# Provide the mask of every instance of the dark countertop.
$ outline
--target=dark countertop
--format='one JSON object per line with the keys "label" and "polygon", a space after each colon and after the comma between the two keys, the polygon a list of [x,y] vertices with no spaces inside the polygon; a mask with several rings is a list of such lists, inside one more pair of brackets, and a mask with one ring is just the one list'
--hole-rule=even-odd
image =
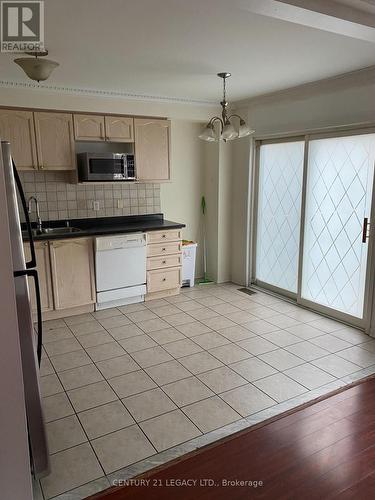
{"label": "dark countertop", "polygon": [[[50,240],[81,237],[86,236],[94,236],[136,232],[143,232],[157,230],[163,230],[181,228],[185,227],[186,224],[165,220],[163,214],[151,214],[149,215],[125,216],[76,219],[72,219],[53,221],[43,221],[43,228],[61,228],[61,232],[57,233],[45,233],[39,234],[35,232],[36,228],[36,224],[32,222],[33,234],[34,240]],[[26,229],[26,224],[21,223],[23,240],[28,242],[29,238]],[[80,231],[69,232],[67,225],[68,221],[70,228],[76,228]],[[62,229],[67,228],[66,232]]]}

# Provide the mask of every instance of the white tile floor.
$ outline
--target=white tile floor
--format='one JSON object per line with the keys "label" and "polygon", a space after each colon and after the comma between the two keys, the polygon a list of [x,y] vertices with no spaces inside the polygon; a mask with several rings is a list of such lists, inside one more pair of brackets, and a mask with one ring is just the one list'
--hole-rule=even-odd
{"label": "white tile floor", "polygon": [[46,322],[45,327],[41,383],[52,464],[52,474],[41,481],[44,498],[66,500],[81,498],[107,487],[115,477],[127,477],[233,432],[310,400],[375,371],[375,341],[358,331],[271,296],[259,292],[250,296],[238,291],[238,287],[232,284],[186,289],[179,296]]}

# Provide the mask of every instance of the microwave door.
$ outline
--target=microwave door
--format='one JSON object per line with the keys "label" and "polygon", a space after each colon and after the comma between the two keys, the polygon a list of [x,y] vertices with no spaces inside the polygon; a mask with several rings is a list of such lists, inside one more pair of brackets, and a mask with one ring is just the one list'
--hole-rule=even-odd
{"label": "microwave door", "polygon": [[[41,350],[41,337],[36,338],[34,330],[27,277],[28,275],[33,276],[36,281],[36,288],[38,288],[37,273],[36,269],[27,269],[24,254],[16,191],[16,185],[9,143],[3,142],[1,148],[4,171],[10,233],[15,282],[16,302],[19,330],[25,398],[30,450],[33,474],[38,478],[49,472],[49,458],[39,384],[39,375],[38,356],[37,352]],[[39,324],[42,319],[39,315]],[[20,195],[22,200],[22,191]]]}
{"label": "microwave door", "polygon": [[89,158],[89,180],[95,180],[99,181],[103,180],[112,181],[123,177],[123,162],[122,158],[114,158],[110,157],[104,158],[94,158]]}

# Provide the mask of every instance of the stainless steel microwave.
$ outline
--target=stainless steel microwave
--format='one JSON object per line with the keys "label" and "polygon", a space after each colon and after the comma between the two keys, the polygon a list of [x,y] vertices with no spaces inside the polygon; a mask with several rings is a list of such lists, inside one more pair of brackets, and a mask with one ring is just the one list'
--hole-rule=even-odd
{"label": "stainless steel microwave", "polygon": [[79,181],[84,182],[94,181],[98,182],[115,181],[132,181],[136,180],[134,154],[110,153],[92,153],[86,152],[77,154],[77,161]]}

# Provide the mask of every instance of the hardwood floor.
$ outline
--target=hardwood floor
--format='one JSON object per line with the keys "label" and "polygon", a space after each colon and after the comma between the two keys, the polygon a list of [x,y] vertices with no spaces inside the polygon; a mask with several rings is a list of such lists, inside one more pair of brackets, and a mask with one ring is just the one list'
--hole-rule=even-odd
{"label": "hardwood floor", "polygon": [[[375,497],[375,377],[309,406],[261,426],[246,430],[152,471],[137,478],[149,481],[148,485],[113,488],[90,498],[98,500],[154,500],[258,499],[287,500],[294,499],[303,500],[332,498],[366,500]],[[230,481],[256,481],[259,486],[223,486],[223,479]],[[198,480],[193,486],[172,486],[178,480]],[[205,485],[204,480],[213,480],[214,486]]]}

